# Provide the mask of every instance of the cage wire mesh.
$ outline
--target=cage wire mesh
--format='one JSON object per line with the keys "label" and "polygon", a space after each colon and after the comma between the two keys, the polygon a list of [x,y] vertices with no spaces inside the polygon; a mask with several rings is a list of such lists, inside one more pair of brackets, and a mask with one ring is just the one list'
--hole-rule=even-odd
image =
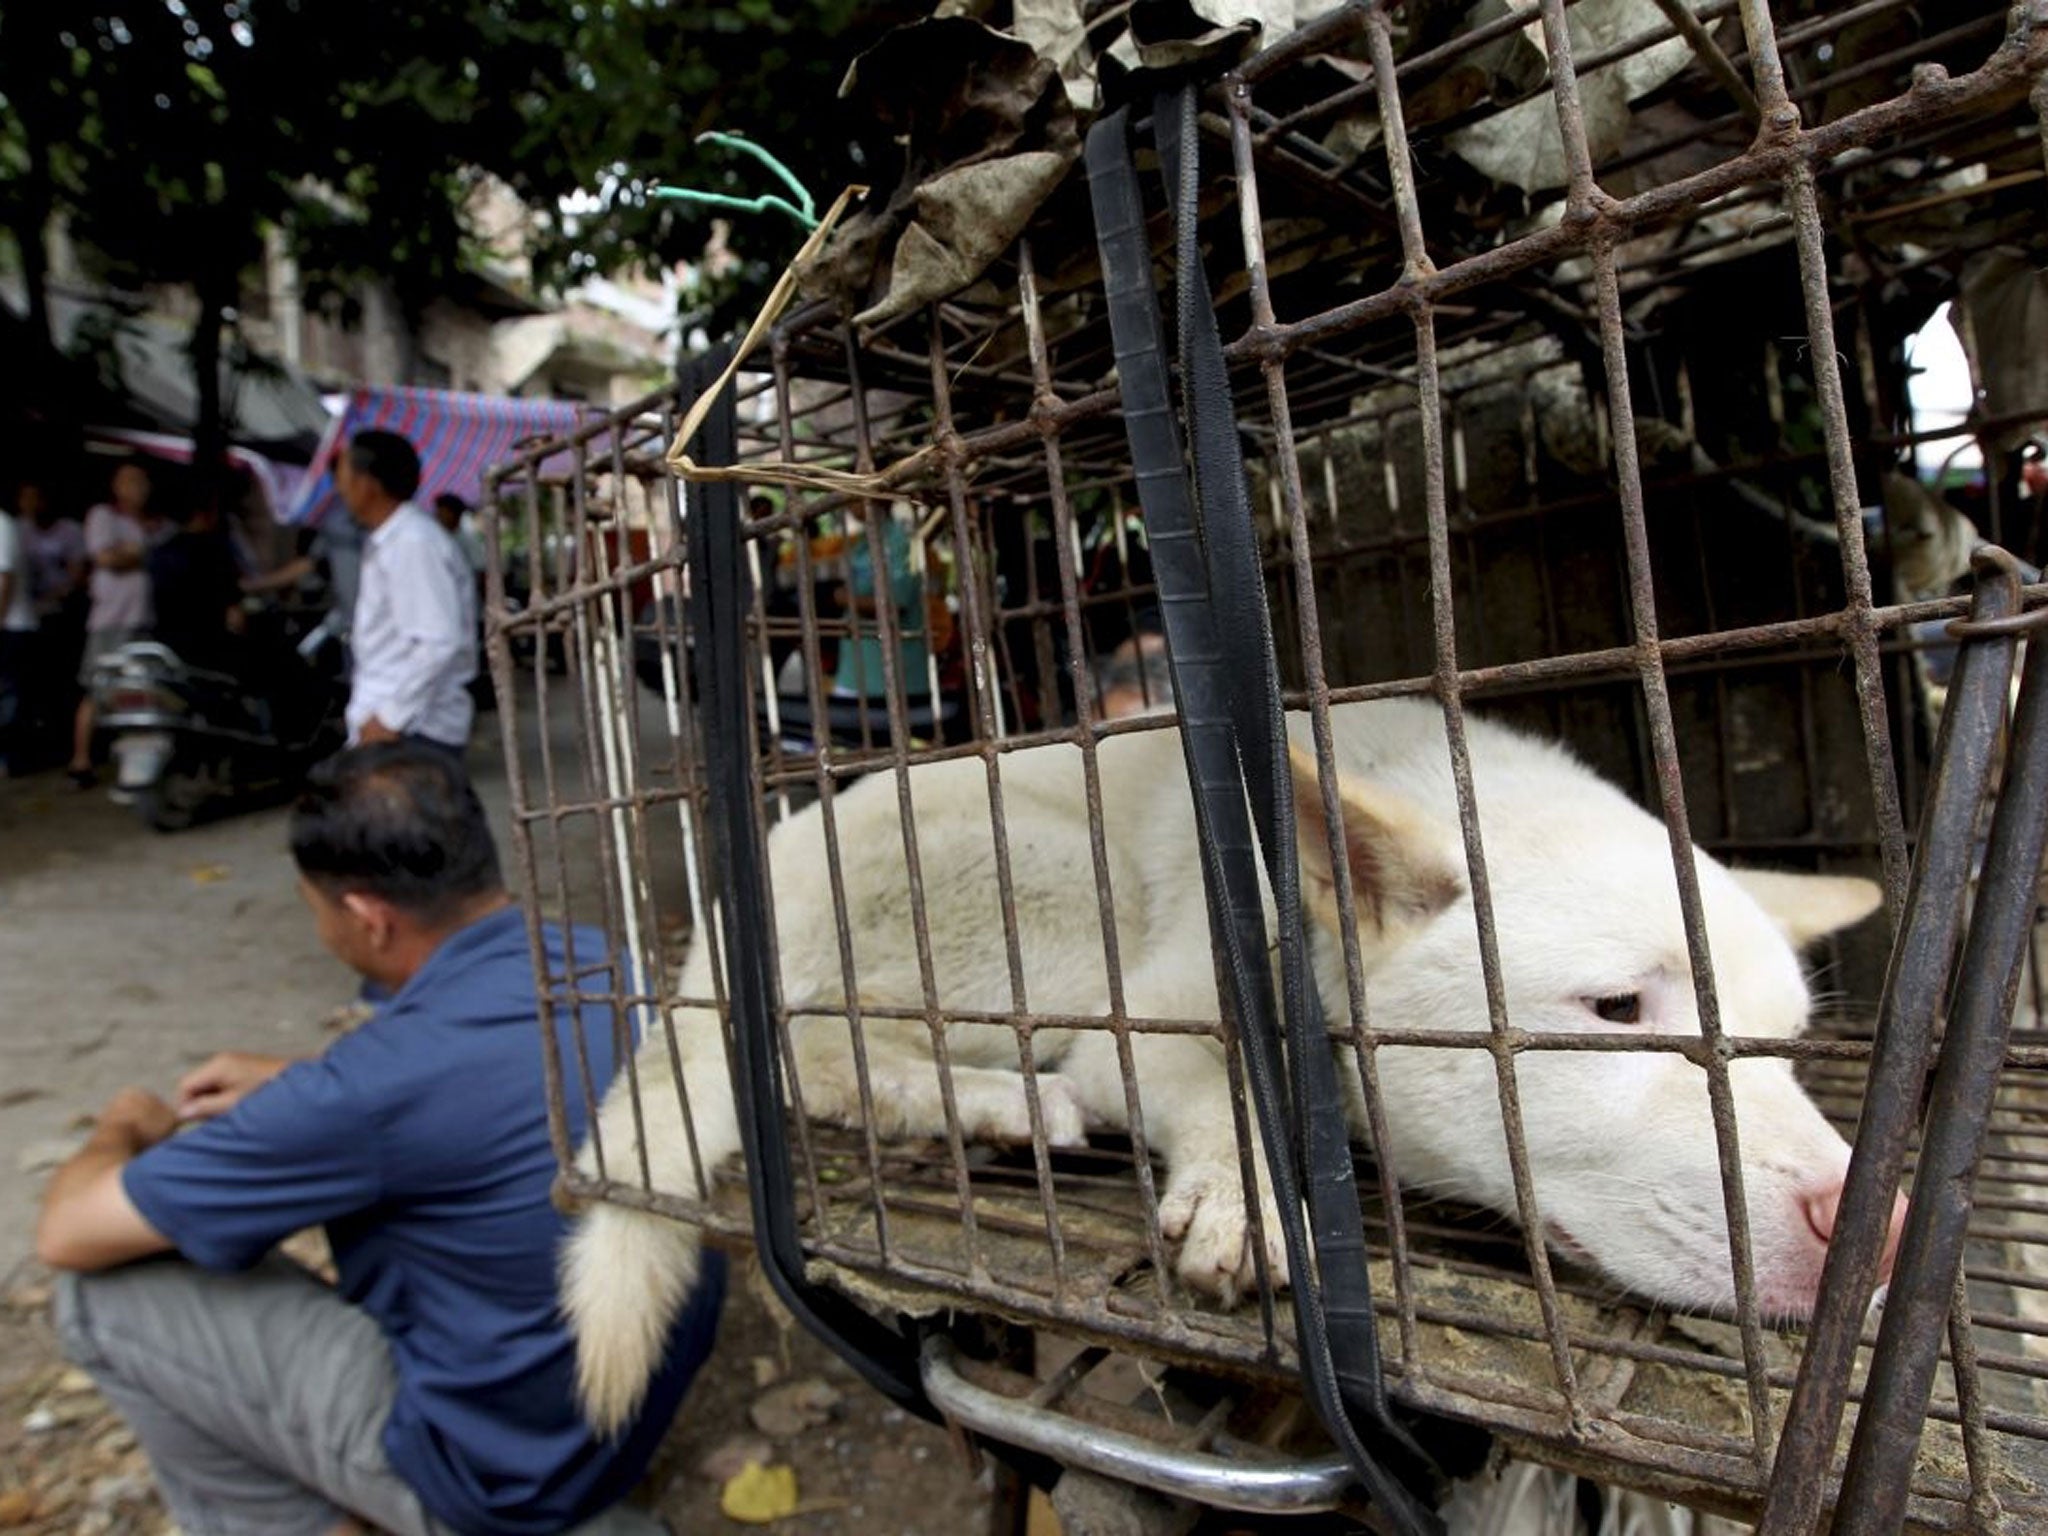
{"label": "cage wire mesh", "polygon": [[[1291,710],[1417,695],[1557,738],[1699,847],[1731,863],[1870,875],[1902,893],[1954,645],[1941,633],[1975,533],[2041,560],[2044,510],[2020,454],[2048,410],[2037,325],[2046,25],[2037,5],[1547,0],[1470,23],[1434,6],[1345,5],[1243,65],[1205,97],[1203,231],[1265,543],[1275,635]],[[1292,1363],[1284,1289],[1221,1306],[1177,1278],[1140,1115],[1126,1134],[1052,1146],[1034,1040],[1066,1028],[1131,1038],[1219,1033],[1216,1016],[1146,1018],[1121,996],[1097,755],[1111,739],[1174,724],[1148,552],[1130,479],[1085,191],[1075,175],[973,289],[859,336],[821,304],[787,319],[737,383],[742,459],[874,471],[887,491],[864,502],[762,482],[743,524],[755,578],[749,634],[761,829],[803,815],[822,827],[802,898],[834,907],[845,999],[778,998],[806,1250],[817,1276],[898,1312],[983,1311],[1097,1345],[1273,1385]],[[493,527],[514,600],[490,625],[513,776],[516,857],[531,909],[601,934],[543,982],[552,1006],[608,997],[618,1028],[668,1038],[670,1072],[634,1074],[634,1099],[680,1095],[678,1031],[722,1004],[718,946],[706,943],[706,799],[684,612],[686,497],[661,460],[684,403],[665,391],[501,468]],[[1737,1305],[1713,1317],[1647,1305],[1501,1221],[1401,1187],[1362,1147],[1358,1164],[1389,1372],[1402,1402],[1485,1425],[1530,1456],[1736,1513],[1755,1511],[1801,1348],[1760,1306],[1743,1198],[1728,1202]],[[874,850],[841,843],[834,806],[862,778],[894,779],[904,808],[918,768],[979,762],[1000,880],[1021,814],[1002,794],[1011,753],[1055,741],[1074,755],[1096,853],[1072,903],[1103,913],[1109,1005],[1085,1017],[1035,1007],[1008,890],[983,934],[1000,994],[965,1006],[934,981],[914,832],[904,841],[923,995],[862,995],[845,889]],[[1992,1114],[1965,1260],[1967,1319],[1944,1358],[1912,1488],[1914,1523],[1931,1530],[2035,1529],[2048,1512],[2048,1045],[2031,964]],[[1721,1176],[1739,1185],[1727,1064],[1747,1054],[1783,1057],[1845,1135],[1857,1124],[1889,931],[1879,919],[1829,944],[1813,1026],[1799,1039],[1723,1038],[1711,984],[1699,1000]],[[1520,1060],[1550,1050],[1673,1051],[1685,1042],[1449,1031],[1367,1014],[1356,970],[1330,1005],[1334,1038],[1369,1107],[1387,1048],[1495,1052],[1508,1103]],[[942,1026],[1001,1030],[1025,1079],[1031,1146],[984,1143],[963,1120]],[[739,1169],[667,1188],[633,1146],[601,1146],[580,1191],[746,1238]],[[1928,430],[1907,405],[1908,337],[1951,299],[1979,392],[1967,423]],[[935,1041],[944,1132],[894,1137],[890,1082],[864,1042],[905,1032]],[[1927,443],[1979,445],[1986,472],[1968,517],[1910,476],[1910,454]],[[830,1020],[861,1063],[853,1083],[822,1084],[801,1043],[805,1021]],[[550,1059],[551,1094],[591,1097],[580,1063]],[[678,993],[690,945],[708,947],[707,989]],[[1706,922],[1679,875],[1687,936],[1698,956]],[[1500,1013],[1499,956],[1483,947],[1490,998]],[[778,859],[770,905],[793,899]]]}

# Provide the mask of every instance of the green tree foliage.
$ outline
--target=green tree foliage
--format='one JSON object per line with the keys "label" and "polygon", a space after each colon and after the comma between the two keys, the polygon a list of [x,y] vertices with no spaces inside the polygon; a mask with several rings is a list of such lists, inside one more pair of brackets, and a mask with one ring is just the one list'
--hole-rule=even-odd
{"label": "green tree foliage", "polygon": [[[851,56],[918,6],[827,0],[700,5],[674,0],[107,0],[78,4],[0,0],[0,219],[15,234],[32,287],[40,288],[41,236],[53,213],[67,214],[74,238],[118,282],[187,285],[199,300],[191,347],[201,399],[201,447],[221,441],[217,377],[223,324],[270,228],[285,230],[315,298],[375,273],[415,307],[443,288],[466,259],[465,195],[479,172],[501,177],[537,214],[528,241],[537,279],[553,287],[628,267],[657,269],[701,253],[710,225],[706,213],[649,196],[656,182],[752,192],[761,170],[692,142],[708,128],[745,132],[771,147],[825,197],[861,174],[856,130],[836,107],[836,87]],[[792,225],[772,219],[735,228],[732,243],[756,281],[787,256],[798,236]]]}

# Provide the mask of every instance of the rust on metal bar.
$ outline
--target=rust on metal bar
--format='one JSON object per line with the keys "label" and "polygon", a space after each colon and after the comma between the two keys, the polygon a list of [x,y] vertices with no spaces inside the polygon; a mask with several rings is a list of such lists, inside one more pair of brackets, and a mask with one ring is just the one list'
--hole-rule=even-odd
{"label": "rust on metal bar", "polygon": [[[1390,1152],[1384,1052],[1486,1052],[1520,1232],[1403,1181],[1395,1156],[1360,1154],[1356,1171],[1394,1397],[1493,1430],[1514,1453],[1750,1519],[1790,1476],[1827,1506],[1838,1443],[1804,1428],[1826,1359],[1856,1362],[1838,1404],[1915,1395],[1856,1385],[1907,1363],[1884,1329],[1908,1334],[1929,1381],[1924,1447],[1851,1472],[1850,1502],[1915,1529],[1984,1535],[2048,1524],[2048,926],[2036,927],[1977,1127],[1982,1153],[1917,1137],[1913,1031],[1960,1049],[1970,1032],[1935,1010],[1926,933],[1902,936],[1883,1013],[1878,934],[1830,943],[1812,1033],[1786,1039],[1729,1033],[1690,855],[1885,878],[1897,911],[1913,853],[1954,870],[1969,769],[2002,712],[1977,658],[2048,623],[2048,582],[2017,589],[2006,608],[1903,582],[1900,512],[1882,507],[1887,470],[1971,442],[1985,455],[1987,534],[2048,536],[2007,451],[2048,414],[2007,399],[1950,428],[1909,417],[1902,341],[1968,264],[2002,243],[2048,258],[2026,221],[2048,101],[2048,31],[2028,9],[1972,0],[1932,21],[1905,0],[1817,0],[1774,22],[1768,0],[1665,0],[1611,36],[1564,0],[1437,32],[1414,7],[1354,0],[1236,68],[1208,93],[1202,124],[1233,156],[1202,217],[1249,463],[1287,707],[1301,713],[1331,831],[1346,770],[1333,708],[1424,695],[1439,704],[1480,940],[1485,1022],[1388,1016],[1361,953],[1350,861],[1338,859],[1325,1001],[1364,1144]],[[788,316],[739,384],[741,457],[880,471],[949,571],[944,730],[913,740],[914,696],[876,502],[798,491],[740,523],[757,582],[746,634],[757,822],[816,817],[819,968],[835,979],[778,1006],[802,1239],[814,1272],[876,1305],[932,1316],[980,1312],[1110,1349],[1283,1387],[1292,1368],[1284,1290],[1228,1310],[1186,1291],[1163,1233],[1139,1067],[1148,1041],[1214,1041],[1228,1026],[1128,996],[1123,846],[1104,817],[1102,744],[1174,721],[1145,665],[1117,683],[1156,595],[1131,499],[1099,287],[1055,201],[975,289],[856,337],[827,303]],[[660,460],[681,403],[670,388],[516,450],[488,485],[499,571],[486,627],[513,797],[511,863],[535,947],[549,1118],[566,1201],[603,1200],[747,1237],[736,1171],[702,1167],[685,1064],[728,1031],[725,970],[704,899],[705,802],[682,602],[689,510]],[[1465,721],[1474,709],[1564,739],[1664,817],[1700,1031],[1548,1033],[1524,1026],[1505,976]],[[1517,1075],[1586,1054],[1685,1065],[1707,1092],[1734,1304],[1725,1317],[1678,1316],[1616,1298],[1609,1281],[1547,1247]],[[1847,1316],[1838,1275],[1807,1338],[1766,1329],[1750,1235],[1730,1069],[1785,1062],[1838,1130],[1898,1146],[1890,1176],[1862,1144],[1834,1260],[1869,1241],[1898,1175],[1974,1181],[1941,1323]],[[1107,985],[1098,1006],[1054,1009],[1023,941],[1012,860],[1027,831],[1014,751],[1078,753],[1078,802]],[[994,860],[983,995],[960,1007],[924,906],[923,768],[977,760]],[[848,889],[863,858],[839,800],[863,780],[898,812],[918,985],[865,999]],[[647,1041],[620,1073],[615,1127],[681,1122],[694,1174],[663,1182],[641,1148],[569,1144],[596,1109],[592,1076],[563,1029],[583,1017]],[[976,1146],[955,1103],[947,1037],[995,1031],[1012,1044],[1031,1144]],[[1115,1059],[1129,1132],[1048,1147],[1040,1085],[1059,1037]],[[1553,184],[1483,194],[1456,136],[1533,102],[1556,131]],[[885,1135],[894,1072],[871,1059],[907,1037],[942,1106],[925,1141]],[[854,509],[878,589],[871,612],[837,612],[826,535]],[[855,728],[832,737],[832,649],[863,643],[884,672]],[[1683,66],[1616,138],[1608,102],[1617,75],[1651,53]],[[680,996],[682,946],[707,943],[710,996]],[[795,896],[788,869],[769,871],[771,913]],[[543,964],[549,923],[583,936]]]}

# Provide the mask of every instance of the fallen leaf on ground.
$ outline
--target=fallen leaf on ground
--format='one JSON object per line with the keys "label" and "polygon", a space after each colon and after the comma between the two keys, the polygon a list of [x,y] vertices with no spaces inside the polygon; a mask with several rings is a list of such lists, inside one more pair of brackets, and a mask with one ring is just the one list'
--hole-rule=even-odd
{"label": "fallen leaf on ground", "polygon": [[18,1527],[26,1524],[37,1516],[37,1498],[26,1489],[15,1488],[0,1493],[0,1527]]}
{"label": "fallen leaf on ground", "polygon": [[42,1283],[20,1285],[7,1296],[7,1305],[12,1309],[25,1312],[39,1312],[48,1306],[52,1293],[50,1285]]}
{"label": "fallen leaf on ground", "polygon": [[764,1392],[749,1408],[749,1417],[757,1429],[774,1438],[788,1438],[828,1421],[841,1398],[840,1392],[822,1379],[813,1377],[786,1383]]}
{"label": "fallen leaf on ground", "polygon": [[699,1463],[698,1472],[707,1480],[726,1484],[751,1465],[765,1465],[773,1460],[773,1446],[763,1435],[743,1432],[726,1437],[710,1450]]}
{"label": "fallen leaf on ground", "polygon": [[724,1484],[720,1496],[720,1509],[729,1518],[746,1524],[768,1524],[796,1513],[800,1505],[795,1470],[787,1465],[765,1465],[750,1462]]}
{"label": "fallen leaf on ground", "polygon": [[189,871],[189,877],[194,885],[205,885],[222,882],[230,877],[232,872],[229,866],[218,864],[197,865]]}

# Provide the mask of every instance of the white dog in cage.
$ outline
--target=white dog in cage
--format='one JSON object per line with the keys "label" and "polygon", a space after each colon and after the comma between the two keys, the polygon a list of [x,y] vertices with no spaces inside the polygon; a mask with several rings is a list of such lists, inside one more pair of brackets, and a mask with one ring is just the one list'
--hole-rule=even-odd
{"label": "white dog in cage", "polygon": [[[1555,745],[1474,719],[1468,735],[1507,1013],[1513,1028],[1539,1035],[1699,1036],[1701,1025],[1668,840],[1662,825]],[[1516,1057],[1527,1155],[1547,1243],[1643,1298],[1682,1307],[1729,1310],[1736,1298],[1706,1070],[1672,1051],[1536,1049]],[[1491,1016],[1443,718],[1434,704],[1396,700],[1340,706],[1331,713],[1343,828],[1370,1019],[1377,1028],[1485,1033]],[[1127,1019],[1216,1021],[1219,1010],[1191,805],[1178,735],[1163,730],[1108,737],[1098,747],[1106,867]],[[884,772],[835,798],[845,918],[879,1134],[936,1136],[947,1122],[929,1031],[895,777]],[[1017,960],[1031,1013],[1108,1019],[1112,998],[1079,748],[1062,742],[1004,756],[1001,771]],[[1145,1138],[1167,1167],[1158,1216],[1184,1282],[1227,1303],[1255,1282],[1229,1078],[1215,1037],[1134,1030],[1130,1041]],[[1740,1057],[1728,1062],[1760,1312],[1789,1320],[1812,1310],[1849,1152],[1779,1058]],[[697,1268],[696,1232],[654,1215],[606,1203],[583,1216],[564,1256],[564,1301],[578,1338],[581,1391],[594,1424],[612,1428],[632,1413]],[[1001,1017],[1017,1011],[984,764],[965,758],[911,769],[933,994],[942,1012]],[[1702,854],[1695,859],[1723,1027],[1736,1036],[1794,1037],[1810,1006],[1798,950],[1874,911],[1879,890],[1862,879],[1732,871]],[[1518,1209],[1493,1057],[1483,1048],[1414,1044],[1378,1050],[1391,1164],[1404,1186],[1514,1215]],[[791,1040],[806,1111],[826,1119],[857,1120],[860,1100],[824,823],[816,807],[778,824],[769,840],[784,1004],[796,1010]],[[1128,1130],[1128,1101],[1113,1034],[1084,1028],[1034,1035],[1041,1131],[1052,1144],[1080,1143],[1093,1128]],[[1004,1024],[951,1022],[946,1033],[954,1101],[966,1137],[1025,1141],[1033,1130],[1016,1033]],[[1305,717],[1292,720],[1305,894],[1324,1004],[1341,1023],[1349,996],[1329,835]],[[714,1168],[739,1149],[719,1022],[708,1008],[679,1008],[677,1024],[698,1152]],[[656,1188],[693,1195],[698,1174],[671,1082],[667,1042],[655,1034],[639,1059],[646,1155]],[[636,1114],[624,1077],[605,1102],[598,1126],[613,1169],[637,1171]],[[711,997],[710,956],[701,940],[688,959],[677,996]],[[1278,1222],[1264,1190],[1268,1266],[1285,1278]]]}

